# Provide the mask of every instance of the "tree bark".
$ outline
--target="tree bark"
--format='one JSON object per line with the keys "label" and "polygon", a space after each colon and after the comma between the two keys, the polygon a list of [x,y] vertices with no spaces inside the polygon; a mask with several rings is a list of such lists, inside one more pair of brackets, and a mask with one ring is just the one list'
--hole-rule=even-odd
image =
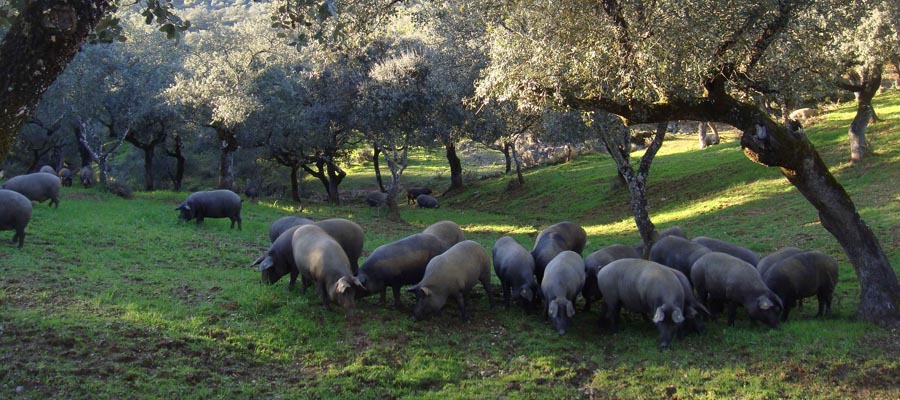
{"label": "tree bark", "polygon": [[510,151],[513,159],[515,163],[516,176],[517,182],[520,186],[525,184],[525,182],[522,171],[522,163],[514,144],[510,145]]}
{"label": "tree bark", "polygon": [[173,183],[173,188],[176,192],[181,190],[185,169],[185,158],[183,155],[183,138],[178,134],[173,134],[173,148],[170,152],[167,147],[165,150],[167,155],[176,159],[176,170],[175,175],[172,179]]}
{"label": "tree bark", "polygon": [[378,147],[374,147],[373,152],[373,162],[376,179],[379,189],[382,193],[387,192],[383,183],[380,167],[380,151]]}
{"label": "tree bark", "polygon": [[54,0],[29,1],[0,43],[0,86],[4,93],[0,98],[0,163],[6,158],[20,130],[32,115],[43,94],[62,72],[78,51],[82,43],[100,20],[110,5],[110,0],[74,0],[63,2]]}
{"label": "tree bark", "polygon": [[219,140],[221,149],[219,171],[219,183],[218,188],[223,189],[234,190],[234,153],[238,150],[239,146],[235,132],[229,128],[218,126],[214,126]]}
{"label": "tree bark", "polygon": [[141,150],[144,154],[145,191],[153,191],[155,188],[153,174],[153,160],[155,152],[155,148],[159,145],[165,142],[166,136],[164,133],[159,132],[151,137],[149,141],[145,142],[140,141],[134,133],[129,134],[125,138],[129,143]]}
{"label": "tree bark", "polygon": [[455,144],[454,142],[448,140],[445,144],[446,155],[450,168],[451,185],[445,193],[462,192],[464,189],[461,161],[457,154]]}
{"label": "tree bark", "polygon": [[649,252],[658,236],[654,225],[649,216],[649,205],[646,194],[646,186],[652,161],[660,147],[668,127],[668,121],[659,122],[653,140],[645,152],[637,172],[633,168],[630,161],[631,144],[629,131],[617,117],[604,113],[594,118],[596,122],[600,122],[600,139],[615,162],[619,173],[624,179],[631,195],[631,210],[640,236],[645,244],[643,258],[649,258]]}
{"label": "tree bark", "polygon": [[290,167],[291,173],[291,191],[292,199],[297,202],[301,201],[300,197],[298,179],[298,171],[300,168],[299,163]]}
{"label": "tree bark", "polygon": [[870,152],[866,138],[866,133],[869,122],[875,118],[875,112],[872,104],[872,100],[880,87],[882,79],[882,66],[876,66],[867,77],[867,81],[862,82],[862,90],[855,92],[854,94],[857,101],[857,112],[852,122],[848,133],[850,138],[851,162],[855,164],[862,161]]}
{"label": "tree bark", "polygon": [[742,132],[741,145],[750,160],[764,165],[778,167],[785,176],[817,210],[823,226],[831,233],[844,249],[855,270],[861,286],[861,300],[856,316],[861,320],[888,326],[900,326],[900,284],[890,263],[873,232],[859,216],[851,199],[844,189],[835,179],[803,132],[777,124],[768,115],[753,104],[743,103],[725,93],[724,83],[714,80],[706,84],[708,95],[700,98],[681,99],[665,103],[620,103],[601,98],[566,98],[567,105],[585,110],[606,110],[629,119],[632,123],[652,123],[671,119],[715,121],[730,124]]}
{"label": "tree bark", "polygon": [[850,197],[829,171],[826,165],[802,131],[790,131],[782,126],[776,126],[769,120],[752,129],[744,129],[741,143],[745,153],[751,160],[770,166],[777,166],[786,177],[817,210],[822,226],[834,236],[843,248],[854,268],[860,284],[861,296],[857,316],[861,320],[888,326],[900,325],[900,285],[888,259],[873,232],[859,215]]}
{"label": "tree bark", "polygon": [[505,174],[510,174],[511,170],[511,163],[512,163],[510,151],[511,146],[510,142],[504,142],[500,150],[504,156],[505,162]]}

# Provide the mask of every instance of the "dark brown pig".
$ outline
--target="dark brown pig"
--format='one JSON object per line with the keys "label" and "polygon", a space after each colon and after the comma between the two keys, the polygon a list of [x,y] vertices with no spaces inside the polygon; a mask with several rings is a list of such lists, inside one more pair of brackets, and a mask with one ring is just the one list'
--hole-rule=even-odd
{"label": "dark brown pig", "polygon": [[628,258],[642,258],[634,246],[619,244],[615,244],[593,252],[584,259],[586,271],[586,280],[582,291],[582,295],[585,300],[585,305],[584,310],[588,311],[592,302],[599,300],[602,297],[597,284],[596,276],[597,272],[604,266],[616,260]]}
{"label": "dark brown pig", "polygon": [[241,215],[242,199],[235,193],[229,190],[214,190],[212,191],[204,191],[192,193],[188,198],[175,209],[180,211],[179,218],[186,221],[196,219],[197,225],[201,225],[205,218],[229,218],[231,221],[231,229],[237,223],[238,229],[241,230],[242,220]]}
{"label": "dark brown pig", "polygon": [[583,287],[585,280],[585,270],[583,258],[574,251],[567,250],[560,253],[548,263],[541,282],[541,290],[545,303],[546,314],[551,320],[557,332],[560,336],[565,334],[575,313],[574,304]]}
{"label": "dark brown pig", "polygon": [[321,228],[315,225],[302,225],[293,232],[292,245],[295,263],[303,280],[304,287],[314,283],[325,308],[330,309],[331,302],[337,303],[346,310],[348,316],[352,315],[355,309],[356,292],[366,290],[353,274],[346,254],[338,242]]}
{"label": "dark brown pig", "polygon": [[836,260],[826,254],[816,251],[809,251],[796,254],[783,260],[768,269],[763,278],[765,283],[781,300],[783,304],[782,321],[786,321],[790,310],[796,302],[804,298],[816,296],[818,301],[818,312],[816,316],[821,317],[826,313],[831,314],[831,304],[835,287],[838,279],[838,265]]}
{"label": "dark brown pig", "polygon": [[621,259],[608,264],[597,273],[597,279],[606,307],[606,318],[613,332],[617,331],[621,308],[640,314],[652,316],[651,321],[658,327],[660,348],[667,348],[685,320],[684,313],[684,288],[672,269],[658,263],[641,259]]}
{"label": "dark brown pig", "polygon": [[40,203],[49,199],[48,206],[59,206],[59,195],[61,183],[59,177],[53,174],[41,172],[31,174],[21,175],[11,178],[4,183],[0,188],[17,192],[23,195],[30,200]]}
{"label": "dark brown pig", "polygon": [[578,253],[579,255],[583,252],[586,242],[586,233],[583,228],[576,224],[568,221],[563,221],[550,226],[541,231],[536,238],[534,247],[531,253],[535,261],[535,274],[538,282],[542,282],[544,270],[549,262],[557,255],[563,251],[569,250]]}
{"label": "dark brown pig", "polygon": [[445,220],[431,224],[422,232],[434,235],[444,243],[444,250],[448,249],[457,243],[466,240],[463,232],[459,225],[452,221]]}
{"label": "dark brown pig", "polygon": [[490,306],[493,307],[490,274],[491,261],[487,252],[479,243],[467,239],[455,245],[442,254],[435,257],[428,263],[424,276],[420,282],[408,290],[416,294],[417,301],[413,313],[413,319],[417,321],[426,319],[441,310],[449,297],[454,297],[459,307],[462,320],[466,322],[469,318],[465,304],[465,296],[479,281],[484,288]]}
{"label": "dark brown pig", "polygon": [[[534,260],[530,253],[513,238],[509,236],[504,236],[497,240],[492,248],[492,257],[494,270],[500,281],[502,290],[505,307],[509,307],[511,298],[515,298],[516,302],[527,309],[533,305],[538,286],[534,276]],[[513,289],[516,293],[512,295]]]}
{"label": "dark brown pig", "polygon": [[300,225],[311,224],[315,222],[313,220],[305,218],[293,216],[286,216],[278,219],[271,224],[269,230],[269,236],[270,242],[274,242],[282,233],[292,227]]}
{"label": "dark brown pig", "polygon": [[381,294],[381,303],[384,304],[386,300],[386,288],[390,286],[393,290],[395,307],[401,307],[400,291],[402,286],[415,284],[421,281],[425,273],[425,269],[432,258],[444,252],[443,242],[432,234],[418,233],[378,247],[372,252],[359,269],[358,278],[367,290],[361,295]]}
{"label": "dark brown pig", "polygon": [[691,270],[692,281],[700,300],[710,309],[720,309],[719,305],[725,303],[728,308],[728,325],[733,327],[736,313],[737,304],[743,305],[752,319],[762,322],[775,330],[779,328],[779,317],[783,307],[780,298],[766,286],[758,272],[752,265],[736,257],[724,253],[710,252],[697,260]]}
{"label": "dark brown pig", "polygon": [[0,189],[0,230],[15,230],[11,243],[18,241],[18,248],[22,248],[24,244],[25,233],[25,229],[29,222],[32,214],[33,207],[31,201],[23,195],[15,191]]}

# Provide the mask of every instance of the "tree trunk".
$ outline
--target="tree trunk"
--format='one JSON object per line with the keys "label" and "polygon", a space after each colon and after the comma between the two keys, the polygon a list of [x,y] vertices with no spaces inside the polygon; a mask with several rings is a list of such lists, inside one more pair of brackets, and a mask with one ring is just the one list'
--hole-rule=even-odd
{"label": "tree trunk", "polygon": [[511,165],[512,161],[511,159],[510,148],[513,146],[509,142],[505,142],[502,147],[501,150],[504,156],[505,162],[505,174],[510,174],[511,170]]}
{"label": "tree trunk", "polygon": [[698,126],[699,142],[699,146],[701,150],[707,147],[707,125],[706,121],[701,121]]}
{"label": "tree trunk", "polygon": [[218,189],[223,189],[234,190],[234,151],[232,151],[227,148],[222,148],[220,156],[220,168]]}
{"label": "tree trunk", "polygon": [[343,179],[346,175],[346,172],[342,170],[339,166],[335,164],[332,158],[328,157],[326,159],[326,170],[329,176],[328,183],[329,200],[336,205],[340,205],[341,201],[338,188]]}
{"label": "tree trunk", "polygon": [[297,202],[301,201],[300,197],[298,179],[298,171],[300,168],[299,164],[290,167],[291,171],[291,195],[293,200]]}
{"label": "tree trunk", "polygon": [[375,174],[377,183],[380,191],[383,192],[387,192],[384,186],[380,168],[380,152],[379,148],[375,147],[373,151],[373,161]]}
{"label": "tree trunk", "polygon": [[153,156],[154,148],[145,148],[144,151],[144,159],[145,181],[145,191],[154,191],[153,166]]}
{"label": "tree trunk", "polygon": [[183,140],[181,136],[175,133],[173,136],[174,143],[172,152],[165,148],[166,154],[176,159],[176,170],[175,175],[172,180],[173,182],[173,188],[176,192],[181,190],[185,169],[185,158],[183,155]]}
{"label": "tree trunk", "polygon": [[517,182],[520,186],[525,184],[525,181],[522,172],[521,160],[516,149],[514,144],[510,146],[510,150],[512,154],[512,157],[515,163]]}
{"label": "tree trunk", "polygon": [[630,132],[618,117],[604,113],[595,117],[601,127],[600,138],[609,153],[616,163],[619,174],[626,180],[631,196],[631,210],[639,233],[644,243],[644,258],[649,258],[649,252],[658,235],[649,216],[649,206],[646,194],[646,186],[651,163],[661,145],[668,127],[668,122],[659,122],[655,136],[642,158],[638,171],[634,171],[630,162]]}
{"label": "tree trunk", "polygon": [[861,218],[848,194],[829,171],[826,165],[802,131],[791,131],[770,121],[758,119],[761,123],[752,128],[736,125],[743,133],[741,143],[745,153],[751,160],[769,166],[777,166],[786,177],[817,210],[822,226],[834,236],[843,248],[854,268],[860,284],[861,296],[856,318],[864,321],[889,326],[897,326],[900,322],[900,285],[888,259],[873,232]]}
{"label": "tree trunk", "polygon": [[451,184],[447,191],[451,193],[456,192],[462,192],[464,188],[461,161],[456,152],[455,143],[449,141],[445,143],[446,157],[449,163],[451,176]]}
{"label": "tree trunk", "polygon": [[872,104],[872,100],[879,88],[882,78],[882,67],[873,68],[873,70],[862,83],[862,90],[854,93],[857,103],[857,112],[851,124],[849,131],[851,158],[851,162],[855,164],[862,161],[870,152],[866,138],[867,127],[869,123],[873,118],[875,114]]}
{"label": "tree trunk", "polygon": [[110,0],[74,0],[63,2],[55,0],[37,0],[28,2],[0,43],[0,87],[5,92],[0,98],[0,162],[5,159],[22,127],[30,117],[44,93],[63,71],[78,51],[82,43],[105,13],[110,5]]}

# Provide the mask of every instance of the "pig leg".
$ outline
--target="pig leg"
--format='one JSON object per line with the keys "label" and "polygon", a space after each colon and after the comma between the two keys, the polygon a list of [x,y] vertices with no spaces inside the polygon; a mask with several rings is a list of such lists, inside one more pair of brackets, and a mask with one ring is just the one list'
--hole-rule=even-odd
{"label": "pig leg", "polygon": [[818,311],[816,315],[816,317],[821,317],[824,315],[825,303],[825,299],[823,295],[824,294],[820,292],[817,296],[818,306]]}
{"label": "pig leg", "polygon": [[503,294],[504,307],[507,309],[510,307],[511,291],[511,286],[505,282],[501,280],[501,290]]}
{"label": "pig leg", "polygon": [[386,302],[386,297],[387,289],[385,288],[383,288],[380,293],[380,302],[381,306],[385,306]]}
{"label": "pig leg", "polygon": [[[833,287],[831,292],[827,292],[829,293],[824,294],[825,310],[823,311],[825,311],[824,315],[829,315],[829,317],[832,313],[832,312]],[[23,235],[24,237],[24,232]]]}
{"label": "pig leg", "polygon": [[331,310],[330,302],[327,291],[324,281],[322,282],[317,282],[316,286],[323,303],[325,309],[329,311]]}
{"label": "pig leg", "polygon": [[484,289],[485,290],[489,305],[489,309],[493,309],[494,307],[492,292],[492,287],[490,281],[490,274],[488,273],[482,276],[480,280]]}
{"label": "pig leg", "polygon": [[302,286],[301,293],[305,295],[306,293],[307,288],[312,285],[312,283],[310,279],[305,276],[301,276]]}
{"label": "pig leg", "polygon": [[457,301],[461,316],[463,322],[465,322],[469,321],[469,317],[466,311],[464,296],[462,292],[458,292],[455,296]]}
{"label": "pig leg", "polygon": [[401,285],[397,284],[392,286],[393,293],[394,297],[394,307],[399,309],[402,305],[401,296]]}
{"label": "pig leg", "polygon": [[728,301],[727,309],[728,313],[728,317],[727,326],[732,327],[734,326],[734,320],[735,322],[737,304],[733,301]]}
{"label": "pig leg", "polygon": [[791,309],[795,305],[795,300],[790,296],[786,296],[782,300],[783,306],[781,320],[783,322],[788,320],[788,316]]}
{"label": "pig leg", "polygon": [[196,224],[198,227],[202,225],[203,221],[204,218],[202,216],[198,216],[196,219]]}
{"label": "pig leg", "polygon": [[[290,280],[288,289],[292,291],[295,287],[297,279],[299,272],[295,272],[293,270],[290,274]],[[305,286],[303,289],[305,293]]]}

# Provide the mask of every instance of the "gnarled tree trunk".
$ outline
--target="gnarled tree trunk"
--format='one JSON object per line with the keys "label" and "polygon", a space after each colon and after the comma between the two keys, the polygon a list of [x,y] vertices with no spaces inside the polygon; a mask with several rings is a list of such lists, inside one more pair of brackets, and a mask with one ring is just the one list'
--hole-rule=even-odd
{"label": "gnarled tree trunk", "polygon": [[74,0],[63,2],[55,0],[37,0],[28,2],[0,43],[0,88],[4,88],[0,100],[0,161],[5,159],[22,127],[32,114],[43,94],[62,72],[78,51],[82,43],[100,20],[110,5],[109,0]]}
{"label": "gnarled tree trunk", "polygon": [[450,166],[451,180],[451,184],[446,193],[460,192],[464,189],[463,181],[461,161],[457,154],[456,150],[455,143],[451,141],[445,142],[446,157]]}

